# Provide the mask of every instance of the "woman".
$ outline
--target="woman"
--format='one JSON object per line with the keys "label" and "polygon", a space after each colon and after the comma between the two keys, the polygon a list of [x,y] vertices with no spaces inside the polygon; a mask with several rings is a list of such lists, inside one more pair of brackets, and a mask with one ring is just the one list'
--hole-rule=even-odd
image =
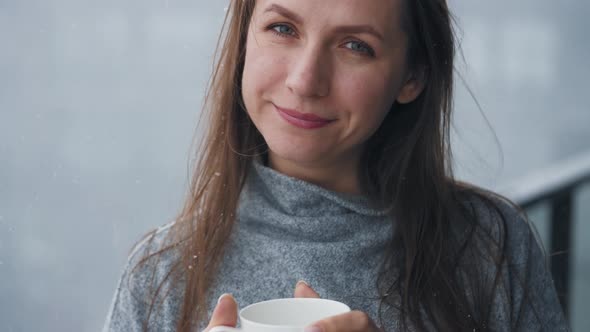
{"label": "woman", "polygon": [[176,221],[149,234],[130,255],[105,325],[105,331],[192,331],[236,324],[237,306],[275,298],[297,296],[324,297],[347,303],[355,311],[316,323],[317,331],[509,331],[567,330],[566,324],[541,250],[527,222],[510,202],[492,193],[453,180],[448,132],[452,105],[454,42],[450,13],[444,0],[231,0],[226,23],[226,31],[208,94],[207,136],[203,139],[186,204]]}

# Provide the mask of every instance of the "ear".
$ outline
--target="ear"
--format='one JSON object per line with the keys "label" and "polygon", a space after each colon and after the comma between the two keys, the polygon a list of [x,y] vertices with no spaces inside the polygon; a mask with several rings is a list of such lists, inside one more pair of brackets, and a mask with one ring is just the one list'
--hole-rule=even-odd
{"label": "ear", "polygon": [[426,82],[426,77],[424,69],[420,69],[415,73],[410,74],[401,88],[398,95],[396,99],[398,103],[403,104],[409,103],[413,101],[421,94],[424,89]]}

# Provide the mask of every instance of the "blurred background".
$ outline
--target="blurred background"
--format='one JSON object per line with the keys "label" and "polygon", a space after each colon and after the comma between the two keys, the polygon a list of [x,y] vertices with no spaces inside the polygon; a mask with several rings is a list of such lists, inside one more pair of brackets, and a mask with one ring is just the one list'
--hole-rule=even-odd
{"label": "blurred background", "polygon": [[[170,221],[180,207],[187,185],[191,145],[227,1],[183,0],[105,0],[101,1],[61,0],[0,0],[0,331],[100,331],[129,249],[147,230]],[[534,200],[551,187],[551,178],[569,170],[577,175],[589,173],[590,119],[587,104],[590,50],[587,35],[590,3],[582,0],[530,0],[485,2],[449,0],[456,15],[464,60],[458,60],[457,69],[475,98],[458,79],[453,138],[457,177],[532,203],[528,209],[549,252],[552,248],[552,197]],[[567,238],[569,270],[568,314],[574,331],[587,331],[590,326],[588,311],[590,293],[590,245],[583,240],[590,235],[590,186],[578,180],[568,191],[570,200],[564,212],[573,231]],[[569,173],[553,181],[573,178]]]}

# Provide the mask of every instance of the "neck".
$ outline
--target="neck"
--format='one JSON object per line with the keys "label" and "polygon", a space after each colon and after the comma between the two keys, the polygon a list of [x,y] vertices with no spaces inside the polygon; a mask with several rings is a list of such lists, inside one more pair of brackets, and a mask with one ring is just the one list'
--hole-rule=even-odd
{"label": "neck", "polygon": [[269,151],[267,166],[277,171],[291,177],[297,178],[332,191],[349,194],[361,194],[361,189],[359,182],[358,171],[360,158],[341,160],[319,163],[297,163],[290,160],[284,159]]}

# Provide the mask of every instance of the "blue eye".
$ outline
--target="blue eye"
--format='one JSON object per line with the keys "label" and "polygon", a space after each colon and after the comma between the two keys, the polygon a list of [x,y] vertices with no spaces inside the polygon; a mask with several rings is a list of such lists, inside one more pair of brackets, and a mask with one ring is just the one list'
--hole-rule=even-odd
{"label": "blue eye", "polygon": [[353,51],[360,53],[366,54],[372,56],[376,55],[375,54],[374,50],[365,43],[357,41],[351,41],[345,44],[347,47]]}
{"label": "blue eye", "polygon": [[276,33],[280,35],[293,35],[295,30],[288,25],[284,24],[276,24],[270,27],[275,33]]}

